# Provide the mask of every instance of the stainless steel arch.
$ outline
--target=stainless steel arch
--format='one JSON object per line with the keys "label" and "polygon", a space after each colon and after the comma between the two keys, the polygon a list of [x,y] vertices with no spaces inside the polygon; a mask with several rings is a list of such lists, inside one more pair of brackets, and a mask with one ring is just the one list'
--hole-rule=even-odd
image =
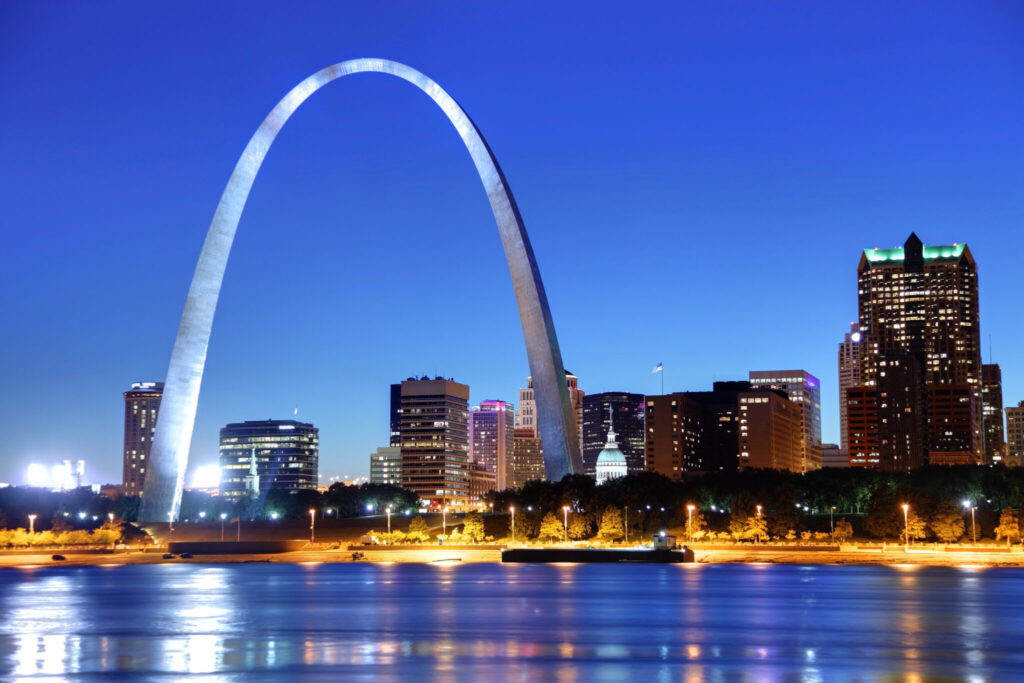
{"label": "stainless steel arch", "polygon": [[423,73],[395,61],[365,58],[341,62],[317,72],[297,85],[275,106],[248,143],[231,176],[214,215],[194,273],[170,361],[147,469],[140,520],[161,521],[177,517],[213,318],[232,242],[250,189],[271,144],[289,117],[309,96],[328,83],[348,74],[375,72],[394,75],[418,87],[442,109],[456,129],[471,156],[489,198],[508,261],[524,333],[537,407],[539,429],[543,447],[546,475],[550,480],[583,470],[576,428],[553,322],[537,265],[521,216],[496,159],[473,122],[451,96]]}

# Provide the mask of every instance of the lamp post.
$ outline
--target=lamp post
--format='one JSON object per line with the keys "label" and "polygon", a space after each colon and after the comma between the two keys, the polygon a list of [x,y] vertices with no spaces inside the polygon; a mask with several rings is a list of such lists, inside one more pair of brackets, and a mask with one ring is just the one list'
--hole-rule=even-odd
{"label": "lamp post", "polygon": [[311,543],[315,542],[315,522],[316,510],[312,508],[308,511],[310,516],[311,522]]}
{"label": "lamp post", "polygon": [[569,509],[569,506],[563,506],[564,520],[564,526],[565,542],[568,542],[567,517]]}
{"label": "lamp post", "polygon": [[37,517],[36,513],[28,515],[29,525],[29,533],[34,535],[34,522]]}
{"label": "lamp post", "polygon": [[392,533],[391,532],[391,515],[392,509],[390,505],[386,508],[387,520],[387,524],[388,534]]}
{"label": "lamp post", "polygon": [[442,517],[443,525],[443,535],[446,536],[446,514],[448,510],[448,507],[444,507],[442,512],[443,514],[443,519]]}
{"label": "lamp post", "polygon": [[909,532],[908,515],[909,505],[905,503],[902,506],[905,522],[905,552],[908,552],[909,548]]}
{"label": "lamp post", "polygon": [[[760,518],[762,514],[762,505],[758,504],[756,507],[756,514],[757,518]],[[755,544],[759,544],[760,538],[760,528],[758,528],[758,532],[755,538]]]}
{"label": "lamp post", "polygon": [[628,505],[624,507],[624,521],[625,541],[628,545]]}
{"label": "lamp post", "polygon": [[168,511],[169,525],[169,536],[174,534],[173,533],[173,519],[174,515],[173,511],[169,512]]}
{"label": "lamp post", "polygon": [[226,517],[226,513],[222,513],[218,516],[220,517],[221,535],[221,542],[224,543],[224,522]]}
{"label": "lamp post", "polygon": [[687,525],[687,538],[688,542],[692,542],[692,514],[695,508],[694,504],[688,504],[687,507],[688,516]]}
{"label": "lamp post", "polygon": [[511,505],[509,509],[511,516],[511,525],[512,544],[515,545],[515,507]]}
{"label": "lamp post", "polygon": [[830,533],[834,543],[834,514],[835,506],[830,506]]}
{"label": "lamp post", "polygon": [[970,501],[964,500],[962,505],[966,508],[970,509],[972,520],[972,541],[975,546],[977,541],[976,537],[976,533],[975,516],[976,505],[972,505]]}

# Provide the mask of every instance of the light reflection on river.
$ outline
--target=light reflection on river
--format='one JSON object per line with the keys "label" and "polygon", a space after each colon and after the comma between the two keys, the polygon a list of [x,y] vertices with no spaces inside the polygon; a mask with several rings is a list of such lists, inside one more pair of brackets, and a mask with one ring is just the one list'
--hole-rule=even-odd
{"label": "light reflection on river", "polygon": [[763,565],[523,565],[469,564],[461,566],[344,564],[166,565],[107,567],[58,567],[0,571],[0,680],[125,671],[134,679],[186,672],[212,680],[242,680],[255,670],[270,678],[337,679],[581,680],[869,680],[887,676],[916,680],[938,677],[983,680],[1014,678],[1024,669],[1020,640],[1024,632],[1024,569],[1002,569]]}

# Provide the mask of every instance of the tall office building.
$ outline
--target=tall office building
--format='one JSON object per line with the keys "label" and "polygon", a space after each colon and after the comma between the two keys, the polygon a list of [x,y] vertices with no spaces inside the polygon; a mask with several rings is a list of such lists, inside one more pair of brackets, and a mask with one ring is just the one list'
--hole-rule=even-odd
{"label": "tall office building", "polygon": [[823,451],[822,468],[849,468],[849,463],[848,456],[842,450],[838,444],[823,444],[822,451]]}
{"label": "tall office building", "polygon": [[513,448],[511,462],[507,475],[506,488],[520,489],[527,481],[545,480],[545,471],[540,440],[529,428],[515,428],[514,433]]}
{"label": "tall office building", "polygon": [[879,468],[878,417],[877,391],[875,387],[861,386],[847,388],[846,393],[848,412],[847,418],[848,426],[847,456],[849,467]]}
{"label": "tall office building", "polygon": [[411,378],[400,384],[401,408],[401,424],[402,486],[418,494],[421,499],[436,507],[448,505],[465,509],[469,504],[468,415],[469,387],[451,379],[423,377],[419,379]]}
{"label": "tall office building", "polygon": [[608,433],[613,430],[617,435],[618,447],[626,458],[627,468],[630,473],[645,471],[645,435],[644,430],[645,412],[643,395],[623,392],[604,392],[584,396],[582,403],[582,444],[584,471],[591,476],[596,476],[596,463],[598,455],[605,447]]}
{"label": "tall office building", "polygon": [[[539,435],[533,386],[531,375],[527,381],[527,387],[519,391],[519,405],[515,414],[515,429],[531,429],[535,435]],[[578,387],[578,378],[569,371],[565,371],[571,406],[575,417],[579,441],[582,445],[582,413],[584,394]]]}
{"label": "tall office building", "polygon": [[401,383],[390,384],[390,404],[389,415],[390,419],[389,440],[389,446],[394,447],[400,446],[401,438]]}
{"label": "tall office building", "polygon": [[220,495],[230,500],[239,500],[252,493],[252,482],[256,480],[260,494],[272,490],[316,490],[318,483],[319,430],[311,424],[292,420],[268,420],[230,423],[220,430],[220,445],[219,449],[221,476]]}
{"label": "tall office building", "polygon": [[985,463],[990,464],[1001,462],[1005,453],[1005,437],[1003,417],[1003,403],[1001,381],[1001,367],[997,364],[983,364],[982,369],[982,402],[984,437],[984,445]]}
{"label": "tall office building", "polygon": [[1020,401],[1017,407],[1009,407],[1005,408],[1007,441],[1006,448],[1006,465],[1012,467],[1021,466],[1024,459],[1024,401]]}
{"label": "tall office building", "polygon": [[783,370],[781,371],[750,371],[749,378],[754,389],[774,389],[784,391],[791,402],[799,406],[802,414],[800,466],[803,472],[822,468],[821,408],[820,385],[818,378],[803,370]]}
{"label": "tall office building", "polygon": [[860,351],[862,334],[858,323],[851,323],[849,332],[845,334],[843,342],[839,344],[838,359],[840,423],[840,451],[845,455],[849,454],[846,393],[847,389],[861,385],[861,356]]}
{"label": "tall office building", "polygon": [[494,485],[500,491],[508,487],[508,470],[510,466],[515,432],[514,420],[515,416],[512,404],[498,400],[488,400],[473,408],[469,414],[469,458],[472,463],[478,464],[493,475]]}
{"label": "tall office building", "polygon": [[[877,388],[878,468],[901,471],[928,462],[950,464],[981,462],[981,369],[979,339],[977,266],[967,245],[925,246],[913,232],[902,247],[891,249],[867,249],[861,254],[858,270],[858,298],[861,341],[861,384]],[[971,399],[964,402],[948,402],[945,397],[965,390]],[[934,413],[928,409],[929,391],[939,402]],[[932,445],[930,436],[942,436]],[[930,389],[935,385],[947,385],[940,389]],[[906,411],[923,411],[923,416]]]}
{"label": "tall office building", "polygon": [[375,453],[370,455],[370,483],[375,484],[401,486],[401,449],[395,445],[387,447],[378,447]]}
{"label": "tall office building", "polygon": [[803,472],[803,415],[800,405],[790,400],[784,391],[766,388],[756,389],[747,381],[735,382],[715,382],[712,392],[686,392],[646,397],[646,466],[648,471],[656,472],[675,480],[681,480],[684,472],[734,470],[744,468],[770,468]]}
{"label": "tall office building", "polygon": [[144,489],[144,479],[164,385],[162,382],[132,383],[131,389],[123,394],[125,402],[124,436],[123,447],[123,483],[125,494],[131,496],[142,496]]}

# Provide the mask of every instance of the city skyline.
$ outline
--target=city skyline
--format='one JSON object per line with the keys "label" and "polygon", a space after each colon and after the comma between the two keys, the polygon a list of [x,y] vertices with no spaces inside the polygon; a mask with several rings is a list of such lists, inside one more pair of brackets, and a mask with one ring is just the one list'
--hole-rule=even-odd
{"label": "city skyline", "polygon": [[[314,68],[366,54],[400,58],[442,83],[484,129],[516,192],[548,292],[563,357],[588,395],[609,391],[661,394],[652,366],[664,361],[666,392],[695,390],[763,368],[802,367],[822,380],[822,441],[840,443],[835,347],[856,317],[856,262],[864,248],[899,246],[912,229],[928,244],[968,243],[979,264],[982,360],[1002,367],[1004,404],[1024,399],[1024,362],[1011,351],[1023,327],[1010,296],[1023,239],[1013,227],[1024,203],[1014,191],[1024,176],[1019,99],[1000,85],[1019,78],[1019,55],[1006,53],[1009,34],[994,10],[927,18],[936,34],[916,42],[917,55],[871,50],[859,59],[887,62],[888,78],[858,81],[861,62],[836,50],[812,65],[802,55],[834,34],[811,37],[811,20],[783,12],[768,16],[775,38],[763,38],[754,25],[715,40],[697,35],[723,18],[706,8],[682,36],[693,45],[669,48],[664,64],[650,58],[653,50],[617,33],[600,49],[576,35],[554,38],[511,16],[539,46],[513,63],[460,59],[496,36],[486,31],[443,58],[415,38],[417,18],[409,19],[392,42],[362,40],[354,29],[310,30],[313,51],[258,57],[260,27],[246,24],[227,44],[241,53],[207,47],[173,65],[164,65],[157,10],[108,18],[112,44],[83,50],[76,69],[53,69],[47,41],[61,39],[69,49],[94,37],[75,29],[105,17],[73,8],[53,21],[53,36],[32,29],[44,18],[21,6],[9,10],[14,26],[6,46],[7,81],[23,96],[1,138],[0,180],[11,190],[6,223],[17,226],[3,266],[12,330],[0,346],[9,363],[0,382],[0,481],[21,482],[28,463],[84,459],[102,483],[120,480],[125,392],[133,382],[162,382],[189,274],[218,195],[248,134],[288,87]],[[225,290],[192,445],[192,467],[216,462],[218,428],[241,420],[296,417],[320,427],[322,475],[366,474],[367,455],[388,442],[388,385],[410,375],[442,375],[470,385],[470,404],[489,399],[513,400],[528,370],[505,264],[470,164],[442,117],[397,85],[366,80],[312,102],[301,125],[283,135],[255,187]],[[449,272],[443,284],[458,295],[457,325],[419,323],[417,333],[390,324],[410,282],[439,264]],[[725,54],[731,47],[774,48],[765,71]],[[175,26],[205,46],[205,33],[239,17],[224,9],[207,28]],[[843,40],[887,40],[864,18]],[[590,59],[572,75],[544,65],[572,55]],[[600,93],[606,77],[618,79],[623,102],[608,102]],[[762,284],[778,263],[782,289],[770,295]],[[748,86],[748,96],[715,89],[723,78]],[[583,29],[609,31],[611,21],[587,18]],[[799,274],[811,287],[785,285],[784,273]],[[846,110],[858,98],[888,106]],[[302,325],[286,324],[290,306],[302,313]],[[568,26],[573,13],[553,10],[555,21]],[[420,227],[438,231],[437,240],[412,235]],[[847,97],[830,88],[833,81],[852,88]],[[953,31],[965,41],[959,48],[944,40]],[[131,93],[118,90],[122,78],[134,81]],[[377,18],[370,9],[352,25]],[[56,186],[67,201],[49,201]],[[201,107],[186,95],[204,92]]]}

